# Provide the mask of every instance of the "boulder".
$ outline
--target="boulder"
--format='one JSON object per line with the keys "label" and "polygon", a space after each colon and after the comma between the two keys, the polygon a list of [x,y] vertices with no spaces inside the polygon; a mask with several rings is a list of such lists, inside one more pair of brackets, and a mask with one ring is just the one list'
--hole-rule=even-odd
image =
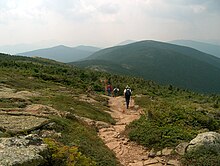
{"label": "boulder", "polygon": [[19,116],[15,116],[4,114],[6,115],[0,115],[0,130],[4,132],[12,133],[13,134],[20,133],[28,131],[31,131],[41,127],[49,123],[50,122],[49,119],[32,116],[22,116],[24,115]]}
{"label": "boulder", "polygon": [[210,147],[214,147],[216,146],[220,147],[220,134],[215,132],[207,132],[199,134],[192,140],[191,140],[187,148],[186,147],[186,152],[193,151],[191,150],[196,150],[197,148],[203,146],[208,147],[212,146]]}
{"label": "boulder", "polygon": [[29,134],[31,135],[15,137],[7,138],[0,138],[0,165],[15,166],[15,165],[30,166],[35,166],[44,164],[46,162],[46,158],[48,154],[48,149],[46,144],[43,144],[42,139],[38,137],[38,136],[34,134]]}

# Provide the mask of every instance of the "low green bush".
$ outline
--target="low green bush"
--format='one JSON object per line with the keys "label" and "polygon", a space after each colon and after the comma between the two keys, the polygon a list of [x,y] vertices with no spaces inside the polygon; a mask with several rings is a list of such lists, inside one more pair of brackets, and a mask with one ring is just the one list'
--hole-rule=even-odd
{"label": "low green bush", "polygon": [[217,131],[220,127],[220,123],[219,119],[206,110],[198,111],[192,108],[190,104],[186,105],[180,103],[182,103],[186,102],[182,99],[177,99],[181,102],[177,104],[174,99],[167,100],[166,98],[156,97],[152,100],[149,96],[143,96],[135,99],[136,103],[140,105],[145,110],[145,114],[139,119],[131,123],[127,128],[128,134],[130,139],[139,143],[147,147],[152,147],[156,148],[161,149],[165,147],[176,147],[179,143],[189,141],[195,137],[201,129],[202,130],[207,129],[211,131]]}
{"label": "low green bush", "polygon": [[182,165],[193,166],[219,166],[220,164],[220,150],[219,152],[220,146],[201,146],[195,150],[187,153],[183,156],[181,162],[184,164]]}
{"label": "low green bush", "polygon": [[48,143],[49,150],[49,154],[48,165],[59,166],[94,166],[97,164],[89,158],[84,155],[83,156],[81,152],[79,152],[78,147],[74,146],[66,146],[54,140],[49,138],[45,138],[44,141],[47,145]]}
{"label": "low green bush", "polygon": [[87,126],[82,122],[75,119],[54,118],[52,119],[56,124],[56,129],[54,129],[58,132],[61,132],[62,136],[58,141],[62,143],[66,146],[77,146],[80,152],[90,158],[98,164],[96,165],[103,166],[114,166],[118,165],[118,162],[114,154],[111,150],[107,148],[101,139],[97,135],[96,129],[89,126]]}

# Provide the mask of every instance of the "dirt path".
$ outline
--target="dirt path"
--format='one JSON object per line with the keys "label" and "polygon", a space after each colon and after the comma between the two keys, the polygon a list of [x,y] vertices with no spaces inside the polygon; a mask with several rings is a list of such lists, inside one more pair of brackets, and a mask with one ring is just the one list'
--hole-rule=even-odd
{"label": "dirt path", "polygon": [[131,102],[130,109],[127,110],[125,107],[125,101],[123,97],[114,97],[116,98],[111,97],[109,100],[109,104],[111,111],[110,113],[112,117],[116,120],[116,124],[109,127],[103,128],[99,130],[99,135],[103,140],[108,147],[115,152],[116,156],[120,162],[123,166],[156,166],[171,165],[175,166],[179,165],[177,161],[173,160],[169,160],[169,164],[163,157],[157,157],[156,154],[153,158],[149,157],[149,153],[150,153],[147,149],[131,141],[122,134],[125,129],[125,126],[136,119],[138,119],[140,116],[141,109],[137,106],[134,105],[134,101],[132,100]]}

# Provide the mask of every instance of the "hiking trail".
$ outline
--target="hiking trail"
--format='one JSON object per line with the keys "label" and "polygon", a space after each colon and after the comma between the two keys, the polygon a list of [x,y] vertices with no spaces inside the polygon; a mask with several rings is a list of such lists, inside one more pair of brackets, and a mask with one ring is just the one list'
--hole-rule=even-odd
{"label": "hiking trail", "polygon": [[100,137],[108,147],[110,149],[114,152],[120,163],[124,166],[162,166],[164,165],[179,166],[179,162],[177,160],[173,159],[167,159],[167,156],[161,156],[161,157],[156,155],[153,157],[149,157],[151,152],[150,151],[150,150],[136,143],[129,140],[123,133],[125,129],[126,125],[127,125],[131,122],[139,118],[141,114],[142,110],[139,106],[135,105],[133,98],[130,102],[130,108],[126,109],[125,103],[125,99],[121,96],[118,97],[110,97],[109,100],[110,112],[111,116],[116,120],[116,124],[103,128],[102,127],[99,131],[99,135]]}

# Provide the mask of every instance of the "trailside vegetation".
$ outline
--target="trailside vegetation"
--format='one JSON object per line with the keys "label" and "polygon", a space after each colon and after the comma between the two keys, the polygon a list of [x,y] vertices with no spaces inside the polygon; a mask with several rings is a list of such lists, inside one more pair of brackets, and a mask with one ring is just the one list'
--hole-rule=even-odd
{"label": "trailside vegetation", "polygon": [[[131,140],[135,141],[142,145],[146,146],[148,149],[152,148],[160,150],[166,147],[175,148],[179,144],[184,142],[188,142],[194,138],[200,133],[210,131],[214,131],[220,133],[220,125],[219,96],[213,95],[208,96],[180,90],[180,91],[172,87],[167,87],[167,90],[163,91],[164,89],[158,93],[149,90],[145,92],[145,95],[135,97],[136,104],[140,105],[143,109],[143,114],[140,119],[134,121],[127,127],[126,132]],[[220,162],[219,159],[220,153],[215,147],[210,149],[199,149],[190,153],[186,153],[181,160],[184,165],[192,166],[201,165],[214,166],[218,166]]]}
{"label": "trailside vegetation", "polygon": [[[41,95],[34,96],[29,100],[23,100],[15,101],[12,99],[0,99],[0,108],[23,108],[30,104],[41,104],[51,106],[60,111],[65,111],[73,113],[75,115],[86,117],[94,120],[98,120],[113,124],[115,122],[109,114],[104,111],[109,111],[107,99],[98,94],[103,92],[103,88],[99,79],[103,77],[102,73],[97,73],[75,68],[71,66],[40,58],[33,58],[0,54],[0,84],[18,91],[24,90],[27,91],[34,92]],[[61,165],[72,165],[76,162],[81,164],[90,163],[90,165],[111,166],[119,165],[113,152],[109,150],[98,136],[97,133],[96,128],[91,126],[80,120],[73,117],[64,118],[58,117],[51,117],[51,120],[55,122],[56,126],[55,127],[56,132],[61,133],[62,137],[53,141],[51,140],[46,141],[50,146],[52,156],[51,161],[52,165],[57,162]],[[1,138],[6,135],[1,134]],[[92,101],[90,104],[87,99]]]}

